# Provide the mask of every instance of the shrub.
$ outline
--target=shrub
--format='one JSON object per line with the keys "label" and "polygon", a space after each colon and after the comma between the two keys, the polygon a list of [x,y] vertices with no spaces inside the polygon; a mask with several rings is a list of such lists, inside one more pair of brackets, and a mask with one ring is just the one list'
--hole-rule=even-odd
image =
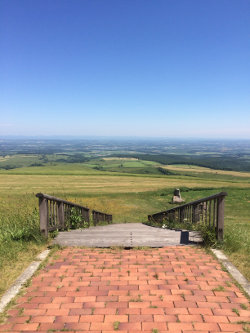
{"label": "shrub", "polygon": [[202,237],[204,246],[209,247],[214,247],[217,245],[217,241],[215,229],[212,227],[208,225],[202,224],[197,224],[196,230],[200,232]]}
{"label": "shrub", "polygon": [[70,212],[70,214],[67,225],[68,225],[68,228],[75,229],[83,228],[87,228],[88,226],[88,222],[84,221],[84,220],[79,210],[75,208],[72,208]]}

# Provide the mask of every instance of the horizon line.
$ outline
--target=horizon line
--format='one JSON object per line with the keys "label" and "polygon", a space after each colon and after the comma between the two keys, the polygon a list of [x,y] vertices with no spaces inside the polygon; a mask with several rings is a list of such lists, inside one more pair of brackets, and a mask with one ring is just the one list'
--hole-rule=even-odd
{"label": "horizon line", "polygon": [[206,140],[213,141],[217,140],[221,141],[225,140],[236,141],[242,140],[246,141],[250,141],[250,137],[213,137],[203,137],[181,136],[131,136],[101,135],[88,135],[84,136],[80,135],[0,135],[0,140],[9,139],[43,139],[47,140],[52,139],[56,139],[65,140],[70,139],[74,140],[89,139],[115,139],[113,140],[136,139],[163,140]]}

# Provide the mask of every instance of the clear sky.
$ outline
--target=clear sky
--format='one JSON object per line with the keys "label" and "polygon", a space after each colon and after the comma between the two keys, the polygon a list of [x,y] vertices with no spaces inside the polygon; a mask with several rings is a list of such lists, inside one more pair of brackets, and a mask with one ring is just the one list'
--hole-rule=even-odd
{"label": "clear sky", "polygon": [[250,138],[250,0],[0,0],[0,135],[58,135],[137,136],[228,138]]}

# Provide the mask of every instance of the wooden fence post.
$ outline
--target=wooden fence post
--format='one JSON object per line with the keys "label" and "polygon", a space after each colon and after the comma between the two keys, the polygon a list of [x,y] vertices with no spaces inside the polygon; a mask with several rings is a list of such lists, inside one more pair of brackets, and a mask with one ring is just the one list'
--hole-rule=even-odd
{"label": "wooden fence post", "polygon": [[81,211],[81,213],[83,221],[87,222],[88,224],[88,226],[90,226],[89,211],[85,209],[82,208]]}
{"label": "wooden fence post", "polygon": [[40,230],[45,237],[47,238],[48,236],[48,201],[47,199],[43,197],[39,197],[39,205],[40,223]]}
{"label": "wooden fence post", "polygon": [[224,227],[224,204],[225,196],[222,196],[217,199],[217,238],[219,241],[223,241]]}
{"label": "wooden fence post", "polygon": [[95,211],[92,211],[92,213],[93,225],[96,226],[96,215]]}
{"label": "wooden fence post", "polygon": [[192,206],[192,223],[200,222],[199,221],[200,218],[199,213],[199,205],[196,205]]}
{"label": "wooden fence post", "polygon": [[58,219],[59,225],[61,230],[64,230],[65,228],[65,224],[64,209],[64,204],[63,202],[59,202],[58,205]]}
{"label": "wooden fence post", "polygon": [[184,222],[184,210],[185,209],[181,208],[179,210],[179,221],[180,223]]}

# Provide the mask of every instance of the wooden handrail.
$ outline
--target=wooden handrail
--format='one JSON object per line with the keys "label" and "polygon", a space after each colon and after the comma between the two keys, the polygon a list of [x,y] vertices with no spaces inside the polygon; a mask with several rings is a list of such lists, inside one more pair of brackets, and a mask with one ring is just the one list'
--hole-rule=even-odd
{"label": "wooden handrail", "polygon": [[52,201],[63,203],[74,206],[75,207],[83,208],[87,210],[89,210],[89,208],[83,206],[69,201],[52,196],[45,194],[41,193],[37,193],[36,196],[36,197],[40,198],[44,198],[50,200],[54,200]]}
{"label": "wooden handrail", "polygon": [[220,193],[197,200],[163,211],[150,215],[148,215],[148,221],[156,221],[160,223],[163,223],[165,219],[168,220],[172,220],[176,222],[185,223],[185,222],[194,223],[201,222],[215,229],[217,240],[223,240],[224,226],[224,200],[227,195],[227,192],[220,192]]}
{"label": "wooden handrail", "polygon": [[167,210],[162,211],[148,216],[155,216],[155,215],[164,213],[177,209],[183,208],[187,206],[199,204],[210,200],[215,199],[221,196],[227,196],[227,193],[225,192],[220,192],[220,193],[210,196],[200,199],[184,204],[171,208]]}
{"label": "wooden handrail", "polygon": [[[73,213],[74,208],[82,218],[82,222],[88,222],[88,227],[90,224],[90,209],[81,205],[62,199],[56,197],[41,193],[37,193],[36,196],[39,200],[40,225],[40,229],[44,236],[48,238],[48,232],[56,230],[64,230],[71,227],[70,222],[69,222]],[[107,214],[92,210],[93,221],[94,225],[101,221],[106,221],[111,224],[112,220],[112,215]]]}

